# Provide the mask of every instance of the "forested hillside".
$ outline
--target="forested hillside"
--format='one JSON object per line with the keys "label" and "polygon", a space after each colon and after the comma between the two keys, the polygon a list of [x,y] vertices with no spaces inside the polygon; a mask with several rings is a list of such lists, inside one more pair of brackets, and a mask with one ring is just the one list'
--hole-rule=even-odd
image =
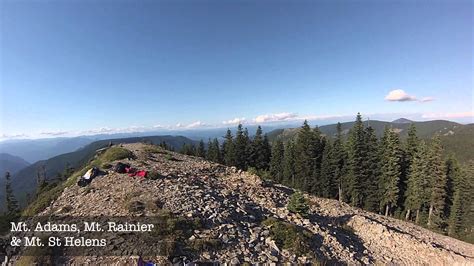
{"label": "forested hillside", "polygon": [[[306,121],[301,128],[293,130],[291,136],[275,138],[271,145],[267,136],[258,128],[254,137],[250,139],[248,131],[239,124],[235,137],[229,129],[221,146],[217,139],[209,140],[207,152],[202,141],[198,147],[184,146],[181,152],[206,157],[210,160],[237,167],[244,170],[254,171],[263,177],[321,197],[336,199],[366,210],[406,220],[428,228],[432,230],[471,242],[474,240],[472,232],[474,219],[473,196],[474,162],[470,161],[462,166],[453,155],[446,155],[442,145],[442,139],[454,134],[440,136],[437,132],[444,133],[426,123],[420,123],[421,135],[414,123],[398,124],[406,129],[406,137],[401,137],[400,131],[390,123],[375,123],[371,120],[370,125],[363,123],[361,115],[357,115],[356,122],[335,125],[334,135],[330,130],[332,126],[326,127],[327,134],[323,134],[322,127],[311,128]],[[435,132],[432,137],[426,140],[419,136],[427,136],[428,132]],[[384,125],[382,132],[378,137],[374,125],[380,130],[380,125]],[[448,125],[457,126],[456,122],[443,123],[442,128]]]}
{"label": "forested hillside", "polygon": [[[474,153],[469,151],[474,150],[474,124],[465,125],[454,122],[443,120],[434,120],[430,121],[416,122],[405,119],[398,119],[391,122],[372,120],[363,121],[364,128],[370,126],[374,131],[378,138],[382,137],[385,128],[389,127],[399,135],[402,140],[406,139],[411,125],[415,126],[418,138],[430,141],[433,136],[438,135],[440,136],[441,141],[445,155],[453,154],[460,163],[467,163],[474,158]],[[271,142],[279,138],[285,142],[294,138],[300,130],[300,128],[286,128],[274,130],[268,133],[268,137]],[[338,124],[331,124],[318,127],[322,134],[334,139],[337,135]],[[355,122],[340,123],[342,137],[345,139],[349,136],[350,129],[353,128]]]}

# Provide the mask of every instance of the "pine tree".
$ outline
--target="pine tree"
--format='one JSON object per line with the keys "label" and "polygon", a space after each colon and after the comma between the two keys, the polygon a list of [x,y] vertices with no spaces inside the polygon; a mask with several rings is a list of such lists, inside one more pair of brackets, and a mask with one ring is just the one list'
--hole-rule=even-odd
{"label": "pine tree", "polygon": [[370,211],[377,212],[379,209],[379,204],[381,196],[379,189],[379,184],[380,168],[379,147],[378,140],[375,134],[375,130],[369,126],[365,131],[367,155],[366,162],[366,178],[364,181],[364,208]]}
{"label": "pine tree", "polygon": [[342,127],[339,122],[337,125],[337,131],[336,138],[333,144],[332,151],[333,149],[333,160],[332,164],[334,165],[334,170],[333,183],[334,185],[331,190],[331,197],[338,198],[339,201],[344,201],[343,197],[344,193],[343,188],[347,186],[343,184],[343,182],[347,173],[347,154],[344,146],[344,142],[342,138]]}
{"label": "pine tree", "polygon": [[302,193],[298,192],[295,193],[291,195],[291,196],[287,207],[289,211],[299,214],[303,217],[307,217],[308,215],[309,209],[309,205],[307,200]]}
{"label": "pine tree", "polygon": [[217,138],[213,138],[215,139],[211,141],[209,138],[208,146],[207,159],[214,162],[219,163],[223,162],[222,161],[222,158],[219,145]]}
{"label": "pine tree", "polygon": [[295,178],[296,174],[295,165],[295,157],[296,155],[295,150],[295,146],[292,140],[288,141],[285,147],[284,156],[283,171],[284,181],[283,183],[292,187],[296,187],[296,182]]}
{"label": "pine tree", "polygon": [[199,143],[198,147],[196,151],[196,156],[204,158],[206,157],[206,153],[204,141],[201,139]]}
{"label": "pine tree", "polygon": [[434,229],[439,229],[442,224],[443,220],[443,212],[445,203],[446,193],[446,173],[444,168],[444,164],[442,158],[442,151],[441,142],[439,136],[435,136],[431,143],[431,147],[429,152],[428,161],[429,166],[428,173],[431,183],[431,192],[429,212],[427,226]]}
{"label": "pine tree", "polygon": [[332,162],[334,162],[333,153],[333,149],[331,143],[326,143],[322,158],[321,171],[320,177],[321,195],[322,197],[331,198],[333,195],[333,188],[338,185],[334,183],[335,171],[336,165]]}
{"label": "pine tree", "polygon": [[[403,154],[402,163],[402,172],[399,183],[400,195],[404,196],[407,194],[408,184],[408,180],[410,173],[411,166],[413,162],[415,155],[417,152],[419,144],[419,140],[417,136],[415,124],[411,123],[408,132],[408,136],[405,143],[403,150],[404,150]],[[409,209],[405,205],[404,207],[406,201],[405,197],[399,197],[399,201],[398,204],[400,208],[405,210],[405,219],[408,220],[411,214]]]}
{"label": "pine tree", "polygon": [[406,173],[407,177],[409,175],[410,167],[414,158],[414,157],[417,152],[419,143],[419,138],[418,140],[416,128],[414,124],[411,124],[408,130],[408,136],[406,141],[405,150],[406,151],[405,156],[405,163]]}
{"label": "pine tree", "polygon": [[284,145],[282,140],[278,139],[274,142],[274,143],[272,147],[271,152],[270,173],[273,179],[277,182],[282,183],[284,178]]}
{"label": "pine tree", "polygon": [[455,187],[457,186],[457,182],[459,182],[460,177],[461,173],[460,172],[461,170],[459,164],[452,154],[445,160],[446,183],[446,194],[443,215],[445,217],[450,217],[451,208],[453,204],[454,199]]}
{"label": "pine tree", "polygon": [[251,158],[251,166],[259,170],[267,170],[269,166],[269,161],[270,157],[269,152],[270,152],[268,139],[263,136],[263,132],[260,126],[257,127],[256,133],[252,142],[250,158]]}
{"label": "pine tree", "polygon": [[349,145],[349,170],[350,170],[348,178],[349,183],[348,185],[349,193],[351,200],[351,205],[357,207],[361,207],[363,203],[363,182],[366,175],[366,141],[364,129],[361,116],[358,112],[356,119],[356,121],[350,133],[348,147]]}
{"label": "pine tree", "polygon": [[400,177],[402,173],[401,170],[402,156],[400,143],[399,136],[394,131],[390,130],[385,137],[386,144],[382,160],[382,173],[380,185],[381,191],[381,206],[385,207],[385,215],[387,216],[391,214],[393,208],[396,207],[400,195],[399,187]]}
{"label": "pine tree", "polygon": [[305,120],[297,136],[295,146],[295,152],[297,155],[295,158],[295,170],[296,188],[306,191],[310,191],[311,187],[311,179],[313,175],[315,163],[315,142],[314,133],[311,129],[306,120]]}
{"label": "pine tree", "polygon": [[192,144],[190,144],[184,143],[180,151],[180,153],[187,155],[196,156],[196,147]]}
{"label": "pine tree", "polygon": [[225,165],[230,166],[235,166],[236,164],[236,159],[234,143],[232,132],[228,128],[226,135],[225,134],[225,139],[222,146],[222,151],[223,161]]}
{"label": "pine tree", "polygon": [[245,136],[242,125],[243,124],[239,124],[237,128],[235,143],[234,148],[235,146],[235,166],[239,168],[239,169],[246,170],[248,166],[248,149],[249,151],[248,144],[249,146],[248,133]]}
{"label": "pine tree", "polygon": [[317,126],[313,130],[312,140],[313,150],[313,170],[312,177],[309,184],[311,190],[310,191],[312,194],[320,196],[322,195],[322,186],[321,167],[323,156],[324,150],[326,143],[326,139],[322,136],[321,132]]}
{"label": "pine tree", "polygon": [[457,174],[458,174],[457,182],[455,182],[453,199],[452,201],[452,205],[450,209],[450,213],[448,225],[448,236],[458,237],[462,236],[463,230],[468,229],[467,223],[470,206],[470,201],[469,199],[473,196],[469,194],[472,190],[472,183],[469,182],[468,173],[460,170]]}
{"label": "pine tree", "polygon": [[19,214],[19,208],[18,203],[15,197],[14,198],[13,190],[11,186],[11,182],[10,178],[11,176],[9,172],[5,172],[5,183],[6,207],[7,215],[9,219],[15,219]]}
{"label": "pine tree", "polygon": [[428,182],[427,183],[428,167],[429,167],[427,159],[427,149],[425,144],[422,140],[418,145],[416,153],[412,155],[411,160],[411,166],[409,172],[407,183],[407,189],[405,192],[405,200],[404,205],[406,210],[406,214],[405,219],[410,221],[412,212],[416,214],[415,222],[419,223],[421,207],[426,203],[427,199],[426,193],[424,187],[426,187]]}

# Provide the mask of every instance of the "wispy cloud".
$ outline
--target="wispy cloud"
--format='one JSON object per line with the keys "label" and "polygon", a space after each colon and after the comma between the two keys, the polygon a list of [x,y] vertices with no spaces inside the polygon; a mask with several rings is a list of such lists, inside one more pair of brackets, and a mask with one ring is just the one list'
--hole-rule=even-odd
{"label": "wispy cloud", "polygon": [[12,139],[27,138],[30,136],[26,134],[1,134],[0,137],[0,139]]}
{"label": "wispy cloud", "polygon": [[425,97],[423,98],[422,98],[418,101],[423,102],[430,102],[436,100],[432,97]]}
{"label": "wispy cloud", "polygon": [[400,102],[416,101],[424,103],[425,102],[430,102],[434,100],[434,98],[432,97],[424,97],[420,99],[413,95],[407,94],[404,90],[400,89],[396,89],[391,91],[385,96],[385,100],[389,101]]}
{"label": "wispy cloud", "polygon": [[291,113],[283,112],[285,113],[268,114],[260,115],[253,119],[254,122],[257,123],[276,122],[284,121],[288,121],[297,119],[298,115],[295,113]]}
{"label": "wispy cloud", "polygon": [[[209,125],[200,121],[196,121],[189,124],[177,123],[174,128],[176,129],[190,129],[204,127],[210,126]],[[173,128],[169,128],[172,129],[174,129]]]}
{"label": "wispy cloud", "polygon": [[467,112],[447,113],[430,113],[424,114],[423,113],[422,118],[431,119],[451,119],[470,118],[474,118],[474,111],[467,111]]}
{"label": "wispy cloud", "polygon": [[39,133],[42,135],[51,136],[58,136],[65,135],[69,133],[68,131],[45,131],[47,132],[43,132]]}
{"label": "wispy cloud", "polygon": [[229,120],[221,122],[225,125],[233,125],[242,124],[247,122],[245,118],[243,117],[241,118],[236,118]]}

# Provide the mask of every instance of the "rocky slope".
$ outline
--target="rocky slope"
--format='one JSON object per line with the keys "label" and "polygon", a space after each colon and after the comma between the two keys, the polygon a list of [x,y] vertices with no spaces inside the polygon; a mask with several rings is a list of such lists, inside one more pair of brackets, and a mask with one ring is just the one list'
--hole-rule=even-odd
{"label": "rocky slope", "polygon": [[[474,245],[443,236],[409,223],[360,210],[334,200],[307,196],[311,204],[311,214],[306,218],[290,213],[286,207],[293,190],[284,186],[265,181],[254,175],[197,158],[159,150],[139,143],[122,145],[136,155],[136,159],[128,161],[134,167],[158,173],[156,180],[137,178],[110,172],[93,180],[88,187],[71,186],[65,189],[60,197],[51,204],[41,215],[62,214],[73,216],[152,216],[167,209],[172,215],[186,219],[198,219],[202,222],[199,228],[192,230],[183,243],[207,243],[206,248],[200,246],[185,254],[193,261],[205,261],[238,263],[277,262],[320,262],[358,264],[371,264],[378,263],[447,265],[464,264],[474,264]],[[137,260],[137,254],[133,254],[133,243],[128,242],[129,248],[117,248],[124,256],[65,256],[62,261],[70,263],[131,263]],[[169,262],[168,253],[146,258],[157,262]],[[122,243],[118,234],[109,239],[111,243]],[[275,228],[284,228],[286,234],[280,234]],[[305,237],[296,237],[292,232]]]}

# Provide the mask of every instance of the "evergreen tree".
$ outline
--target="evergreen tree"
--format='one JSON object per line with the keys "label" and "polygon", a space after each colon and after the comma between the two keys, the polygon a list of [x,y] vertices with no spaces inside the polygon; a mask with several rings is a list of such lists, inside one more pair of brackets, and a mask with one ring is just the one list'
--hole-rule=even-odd
{"label": "evergreen tree", "polygon": [[296,178],[295,162],[295,158],[296,154],[295,150],[295,146],[292,140],[291,140],[289,141],[288,141],[285,147],[284,156],[284,162],[283,167],[284,165],[283,171],[284,181],[283,183],[292,187],[296,187],[296,183],[295,176]]}
{"label": "evergreen tree", "polygon": [[402,156],[400,142],[398,134],[391,130],[390,129],[385,137],[386,144],[382,160],[382,173],[380,185],[381,191],[381,207],[385,207],[385,216],[390,215],[394,207],[396,207],[397,203],[399,199],[399,186],[401,171]]}
{"label": "evergreen tree", "polygon": [[295,152],[297,155],[295,158],[295,174],[296,188],[306,191],[310,191],[311,187],[311,179],[313,175],[315,163],[315,140],[314,133],[311,129],[307,121],[305,120],[297,136],[295,146]]}
{"label": "evergreen tree", "polygon": [[431,148],[429,152],[428,161],[429,166],[428,173],[431,183],[431,192],[429,212],[427,225],[431,228],[435,229],[439,229],[442,224],[443,220],[443,211],[445,206],[446,190],[446,173],[444,168],[444,164],[442,158],[442,151],[441,142],[439,136],[435,136],[431,143]]}
{"label": "evergreen tree", "polygon": [[19,214],[19,208],[18,203],[15,197],[14,198],[13,190],[11,186],[11,182],[10,178],[11,176],[9,172],[5,172],[5,181],[6,209],[7,213],[6,213],[9,219],[15,219]]}
{"label": "evergreen tree", "polygon": [[204,141],[201,139],[199,143],[198,147],[196,151],[196,156],[204,158],[206,157],[206,153]]}
{"label": "evergreen tree", "polygon": [[411,166],[413,162],[416,153],[418,149],[419,141],[417,136],[415,124],[411,123],[408,132],[408,136],[406,140],[405,144],[403,148],[402,167],[402,173],[400,177],[399,188],[401,197],[399,199],[398,205],[400,208],[405,210],[405,219],[409,219],[410,213],[408,213],[408,209],[404,205],[406,201],[405,197],[407,189]]}
{"label": "evergreen tree", "polygon": [[248,133],[244,135],[242,124],[239,124],[237,128],[235,143],[234,148],[235,146],[235,166],[239,168],[239,169],[246,170],[248,166],[248,153],[249,147],[248,149],[249,144]]}
{"label": "evergreen tree", "polygon": [[459,164],[452,154],[445,160],[446,183],[446,195],[443,214],[444,217],[450,217],[451,208],[453,204],[454,198],[455,188],[460,179],[461,171]]}
{"label": "evergreen tree", "polygon": [[424,188],[429,184],[427,178],[428,172],[427,149],[425,144],[422,140],[418,145],[416,153],[412,155],[411,160],[411,166],[409,172],[407,183],[407,189],[405,192],[405,200],[404,204],[406,209],[406,214],[405,219],[410,221],[412,212],[416,214],[415,222],[419,223],[420,216],[420,212],[423,205],[427,202],[427,198],[426,193]]}
{"label": "evergreen tree", "polygon": [[184,143],[180,151],[180,153],[187,155],[195,156],[196,154],[196,147],[192,144],[188,144]]}
{"label": "evergreen tree", "polygon": [[302,193],[298,192],[295,192],[295,193],[291,195],[287,208],[291,212],[299,214],[303,217],[307,217],[308,215],[309,209],[309,205],[307,200]]}
{"label": "evergreen tree", "polygon": [[257,130],[251,145],[251,151],[250,155],[251,161],[251,166],[259,170],[268,170],[270,161],[271,153],[271,149],[266,134],[264,137],[262,130],[260,126],[258,126]]}
{"label": "evergreen tree", "polygon": [[277,182],[282,183],[284,178],[284,145],[282,140],[278,139],[274,142],[274,143],[272,147],[271,152],[270,173],[273,179]]}
{"label": "evergreen tree", "polygon": [[334,175],[332,179],[334,185],[331,190],[331,197],[338,198],[339,201],[343,201],[343,197],[344,193],[343,191],[343,187],[346,187],[343,182],[347,173],[347,154],[345,150],[344,143],[342,137],[342,127],[339,122],[337,125],[337,131],[336,138],[333,144],[332,149],[333,155],[332,157],[333,161],[332,163],[334,167]]}
{"label": "evergreen tree", "polygon": [[235,166],[236,164],[236,159],[233,135],[232,134],[229,128],[225,136],[225,139],[222,146],[222,151],[223,161],[225,165],[230,166]]}
{"label": "evergreen tree", "polygon": [[326,143],[326,139],[322,136],[321,132],[317,126],[313,130],[312,140],[313,150],[313,170],[312,177],[309,184],[311,190],[310,191],[312,194],[320,196],[322,195],[322,191],[323,181],[321,175],[321,167],[323,156],[324,150]]}
{"label": "evergreen tree", "polygon": [[405,154],[405,162],[406,176],[410,175],[409,174],[410,168],[418,149],[419,141],[417,134],[416,128],[414,124],[411,124],[408,130],[408,136],[406,141]]}
{"label": "evergreen tree", "polygon": [[375,212],[379,211],[379,206],[381,195],[379,188],[380,165],[379,164],[380,160],[379,155],[379,147],[378,140],[375,134],[375,130],[369,126],[365,131],[367,155],[366,162],[366,177],[364,181],[364,209]]}
{"label": "evergreen tree", "polygon": [[209,138],[208,146],[207,159],[214,162],[219,163],[223,162],[222,161],[222,158],[219,145],[217,138],[213,138],[215,139],[211,141]]}
{"label": "evergreen tree", "polygon": [[334,163],[334,158],[333,149],[331,143],[326,143],[322,158],[321,171],[320,178],[321,196],[328,198],[333,197],[333,188],[337,186],[337,184],[334,184],[335,171],[336,166]]}
{"label": "evergreen tree", "polygon": [[361,115],[358,112],[356,119],[356,121],[350,133],[348,146],[349,148],[349,165],[348,186],[351,205],[357,207],[362,207],[363,201],[363,182],[366,175],[366,142],[365,144],[366,139]]}
{"label": "evergreen tree", "polygon": [[453,199],[452,201],[452,205],[450,209],[450,213],[448,225],[448,236],[458,237],[463,236],[463,231],[469,231],[465,229],[470,229],[468,224],[469,218],[468,216],[470,207],[470,198],[472,197],[471,193],[473,184],[469,182],[468,172],[464,171],[459,171],[458,173],[457,182],[455,182]]}

